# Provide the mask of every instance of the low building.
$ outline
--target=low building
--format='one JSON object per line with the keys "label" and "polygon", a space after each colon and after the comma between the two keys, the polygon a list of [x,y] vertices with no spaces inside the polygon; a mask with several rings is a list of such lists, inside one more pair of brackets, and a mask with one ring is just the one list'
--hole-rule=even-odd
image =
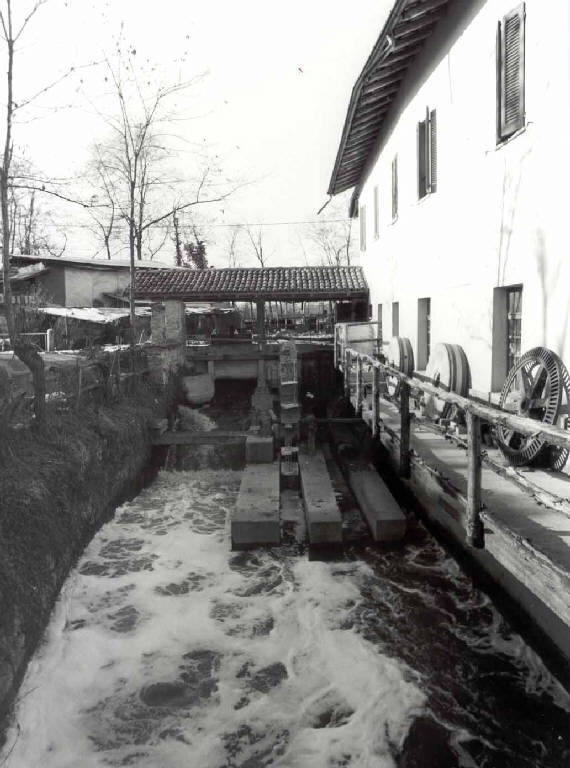
{"label": "low building", "polygon": [[[130,283],[130,259],[116,259],[112,260],[45,256],[30,256],[14,255],[11,259],[12,265],[18,269],[15,278],[24,271],[20,288],[12,281],[18,294],[30,289],[43,298],[41,303],[67,307],[84,307],[123,306],[121,298],[127,294]],[[141,270],[164,268],[166,264],[150,261],[136,261],[136,268]],[[29,272],[32,265],[36,265],[36,272]]]}
{"label": "low building", "polygon": [[471,395],[494,400],[508,372],[526,349],[546,346],[570,364],[570,283],[568,193],[566,186],[570,164],[570,6],[568,2],[545,3],[541,0],[397,0],[353,90],[329,189],[331,195],[353,188],[352,214],[359,217],[361,261],[369,283],[373,313],[384,337],[408,337],[413,345],[416,371],[424,371],[436,341],[462,345],[471,367]]}

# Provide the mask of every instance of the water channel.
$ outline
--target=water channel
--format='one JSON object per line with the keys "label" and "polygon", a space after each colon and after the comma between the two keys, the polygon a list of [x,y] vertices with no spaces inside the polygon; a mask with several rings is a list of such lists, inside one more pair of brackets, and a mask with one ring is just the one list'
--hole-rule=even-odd
{"label": "water channel", "polygon": [[354,546],[330,562],[312,560],[297,544],[246,553],[230,552],[226,519],[239,490],[240,470],[204,468],[193,471],[164,472],[133,501],[122,506],[91,542],[65,584],[43,642],[28,668],[0,763],[7,768],[95,768],[111,766],[150,768],[409,768],[560,768],[570,765],[570,697],[492,605],[420,524],[403,545],[390,551]]}

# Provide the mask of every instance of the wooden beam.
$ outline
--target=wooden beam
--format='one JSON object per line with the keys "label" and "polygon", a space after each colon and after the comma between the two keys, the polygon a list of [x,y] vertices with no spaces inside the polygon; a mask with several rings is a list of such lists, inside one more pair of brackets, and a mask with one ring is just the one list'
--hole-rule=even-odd
{"label": "wooden beam", "polygon": [[417,19],[429,14],[435,9],[440,8],[444,10],[447,5],[449,0],[422,0],[422,2],[410,4],[404,9],[401,15],[402,22]]}
{"label": "wooden beam", "polygon": [[467,412],[468,458],[467,511],[467,541],[470,546],[476,548],[484,548],[484,527],[480,516],[481,508],[481,422],[479,416]]}
{"label": "wooden beam", "polygon": [[167,432],[154,436],[152,440],[152,445],[226,445],[245,444],[245,440],[251,434],[246,432],[214,430],[205,432],[181,431]]}
{"label": "wooden beam", "polygon": [[409,410],[410,388],[406,382],[402,382],[400,388],[400,464],[399,473],[402,478],[410,478],[410,414]]}
{"label": "wooden beam", "polygon": [[380,416],[380,369],[377,367],[373,367],[373,380],[372,403],[372,434],[375,438],[379,434]]}
{"label": "wooden beam", "polygon": [[[399,378],[402,383],[407,383],[410,387],[427,393],[456,405],[466,413],[471,413],[477,415],[484,421],[497,426],[502,426],[528,436],[534,436],[556,446],[570,449],[570,431],[566,431],[558,427],[507,412],[501,409],[492,407],[435,386],[431,382],[412,376],[407,376],[400,371],[369,356],[362,354],[363,361],[382,368],[388,373]],[[356,350],[346,349],[355,356],[359,354]]]}

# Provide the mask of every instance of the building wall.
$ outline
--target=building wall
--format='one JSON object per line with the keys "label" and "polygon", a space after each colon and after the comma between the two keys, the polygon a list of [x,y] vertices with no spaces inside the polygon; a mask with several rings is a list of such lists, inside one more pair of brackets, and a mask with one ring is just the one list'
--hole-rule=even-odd
{"label": "building wall", "polygon": [[39,275],[33,281],[34,285],[45,297],[46,302],[51,305],[61,306],[65,306],[65,278],[63,269],[55,268],[49,268],[48,271]]}
{"label": "building wall", "polygon": [[65,266],[65,307],[85,307],[94,306],[94,301],[106,305],[110,303],[109,299],[102,294],[107,293],[118,293],[128,286],[130,281],[128,268],[120,269],[90,269]]}
{"label": "building wall", "polygon": [[[526,128],[499,147],[496,141],[496,38],[498,21],[517,6],[517,0],[478,0],[472,3],[456,2],[411,69],[370,162],[360,193],[359,205],[366,205],[366,251],[360,255],[370,285],[374,319],[381,303],[384,339],[392,336],[392,302],[399,302],[399,335],[410,337],[417,358],[418,299],[431,298],[431,348],[437,341],[462,344],[471,365],[473,391],[482,394],[501,387],[492,378],[493,294],[496,287],[522,284],[522,352],[540,344],[558,352],[570,368],[570,260],[567,256],[570,239],[570,225],[568,184],[570,164],[569,0],[545,4],[543,0],[526,0],[525,74]],[[417,123],[425,117],[426,107],[437,110],[438,190],[418,201],[417,180]],[[399,208],[397,221],[391,222],[391,166],[395,153],[398,157]],[[374,187],[378,185],[380,218],[379,237],[374,236]]]}

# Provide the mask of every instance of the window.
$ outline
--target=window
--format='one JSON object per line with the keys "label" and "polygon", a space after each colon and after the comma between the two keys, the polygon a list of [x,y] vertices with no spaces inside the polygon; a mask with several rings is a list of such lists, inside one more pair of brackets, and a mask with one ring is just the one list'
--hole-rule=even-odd
{"label": "window", "polygon": [[509,371],[518,361],[521,355],[521,334],[522,300],[523,285],[518,285],[494,288],[493,307],[492,367],[491,391],[500,391]]}
{"label": "window", "polygon": [[359,210],[360,232],[360,250],[365,252],[366,248],[366,206],[362,205]]}
{"label": "window", "polygon": [[392,302],[392,336],[399,336],[399,302]]}
{"label": "window", "polygon": [[431,324],[431,298],[423,298],[418,300],[418,341],[417,348],[418,370],[425,370],[430,356]]}
{"label": "window", "polygon": [[418,145],[418,198],[423,198],[429,193],[435,192],[437,188],[437,130],[436,111],[426,108],[426,119],[418,123],[417,137]]}
{"label": "window", "polygon": [[379,191],[378,186],[374,186],[374,235],[375,239],[379,239]]}
{"label": "window", "polygon": [[497,143],[502,142],[524,126],[525,116],[525,4],[521,3],[518,7],[505,16],[498,25],[497,42]]}
{"label": "window", "polygon": [[521,354],[521,320],[522,298],[522,287],[519,286],[506,289],[507,309],[507,372],[520,360]]}
{"label": "window", "polygon": [[398,216],[398,159],[396,154],[392,161],[392,221],[396,220]]}

